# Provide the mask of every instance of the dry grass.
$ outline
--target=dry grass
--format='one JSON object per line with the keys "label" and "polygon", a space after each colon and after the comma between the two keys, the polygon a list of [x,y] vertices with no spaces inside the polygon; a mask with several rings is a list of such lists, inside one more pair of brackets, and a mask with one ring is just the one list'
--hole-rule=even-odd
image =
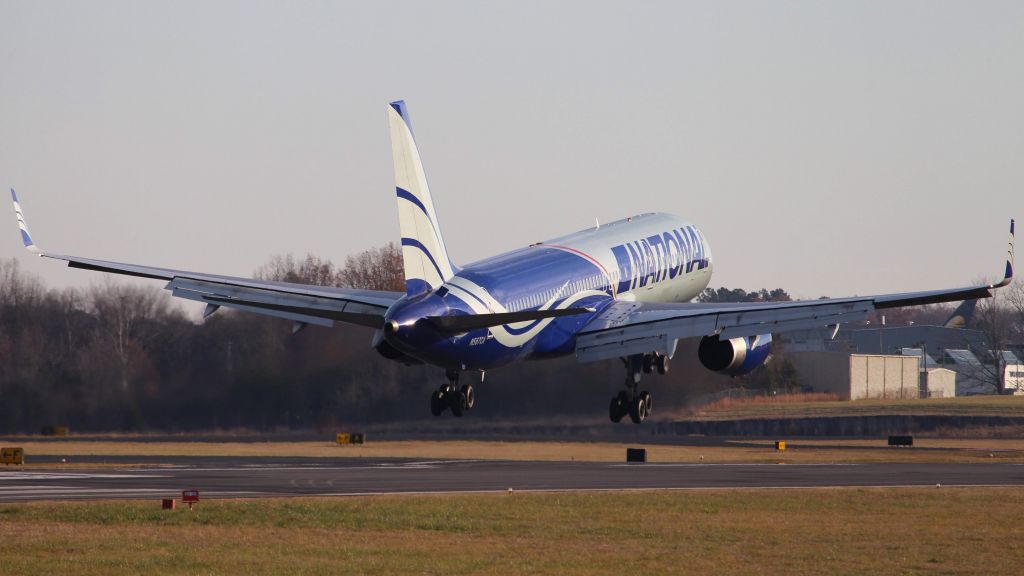
{"label": "dry grass", "polygon": [[735,440],[709,444],[696,437],[691,443],[681,445],[632,443],[456,441],[395,441],[373,442],[364,445],[340,446],[332,442],[160,442],[66,441],[22,442],[30,466],[34,455],[48,455],[66,457],[70,467],[89,466],[75,461],[80,456],[137,456],[306,457],[332,459],[365,458],[470,459],[502,460],[622,462],[626,447],[642,447],[648,449],[648,459],[653,462],[757,463],[772,462],[797,463],[914,462],[1024,462],[1024,439],[981,438],[973,439],[943,439],[915,438],[915,449],[888,448],[885,440],[790,440],[784,453],[776,453],[770,440]]}
{"label": "dry grass", "polygon": [[859,489],[653,492],[623,493],[399,496],[309,500],[204,501],[196,511],[160,512],[155,503],[126,502],[0,505],[0,574],[127,574],[623,574],[954,574],[1017,575],[1024,564],[1024,548],[1016,545],[1024,535],[1024,494],[1018,489]]}
{"label": "dry grass", "polygon": [[758,396],[731,398],[727,397],[699,408],[701,413],[719,412],[736,410],[751,406],[766,405],[795,404],[839,402],[839,397],[831,393],[802,393],[798,394],[786,394],[771,396]]}
{"label": "dry grass", "polygon": [[776,419],[802,417],[848,417],[885,415],[990,416],[1024,417],[1024,396],[985,396],[900,400],[867,400],[843,401],[805,398],[812,395],[793,395],[789,396],[741,398],[735,399],[728,398],[699,409],[693,414],[700,418],[718,420],[757,418],[769,418]]}

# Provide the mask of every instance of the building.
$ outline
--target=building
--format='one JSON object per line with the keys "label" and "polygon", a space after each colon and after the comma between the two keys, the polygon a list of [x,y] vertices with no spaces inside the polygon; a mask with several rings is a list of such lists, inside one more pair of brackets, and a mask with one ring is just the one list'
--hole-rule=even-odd
{"label": "building", "polygon": [[956,372],[945,368],[929,368],[925,373],[925,393],[928,398],[950,398],[956,396]]}
{"label": "building", "polygon": [[1024,364],[1022,364],[1017,355],[1010,351],[1003,351],[1000,355],[1000,359],[1003,367],[1002,374],[1002,380],[1004,393],[1014,395],[1024,395]]}
{"label": "building", "polygon": [[878,398],[898,399],[917,398],[921,396],[920,358],[912,356],[848,354],[840,352],[787,352],[786,358],[792,362],[801,382],[816,391],[833,393],[843,400],[873,399]]}
{"label": "building", "polygon": [[956,384],[956,396],[963,396],[991,394],[996,392],[996,386],[993,382],[995,374],[990,366],[984,365],[972,351],[964,349],[945,349],[940,364],[944,367],[950,369],[957,373]]}
{"label": "building", "polygon": [[974,330],[922,325],[894,326],[843,325],[837,334],[837,340],[849,341],[856,353],[869,354],[896,354],[903,348],[919,348],[923,346],[935,357],[939,356],[942,349],[964,349],[976,352],[986,348],[984,332]]}
{"label": "building", "polygon": [[922,349],[912,348],[903,348],[899,353],[904,356],[912,356],[921,359],[923,355],[923,362],[919,361],[920,379],[923,384],[920,388],[922,398],[947,398],[956,396],[956,371],[941,367],[929,354],[925,354]]}

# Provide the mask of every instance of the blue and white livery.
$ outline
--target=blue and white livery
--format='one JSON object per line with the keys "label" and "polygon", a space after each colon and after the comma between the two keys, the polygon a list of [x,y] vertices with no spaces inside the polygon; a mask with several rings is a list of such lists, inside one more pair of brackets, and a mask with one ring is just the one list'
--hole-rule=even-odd
{"label": "blue and white livery", "polygon": [[462,372],[482,372],[520,361],[574,355],[581,363],[620,357],[626,369],[625,389],[611,399],[608,416],[616,423],[626,416],[639,424],[653,408],[650,393],[638,390],[642,373],[666,373],[680,338],[699,338],[698,356],[705,368],[733,375],[748,373],[768,360],[773,333],[829,326],[861,319],[878,309],[989,297],[992,289],[1007,285],[1013,277],[1014,224],[1011,219],[1009,245],[1003,280],[999,284],[909,293],[810,301],[743,304],[706,304],[690,302],[708,286],[715,263],[708,240],[696,225],[673,215],[657,213],[637,215],[488,258],[459,268],[451,264],[406,107],[400,100],[387,107],[390,130],[406,289],[405,293],[335,288],[237,278],[47,253],[35,246],[14,190],[12,196],[23,245],[35,254],[66,261],[72,267],[164,280],[172,295],[205,303],[204,317],[226,307],[292,320],[296,331],[310,324],[331,327],[338,321],[375,328],[372,346],[383,356],[408,364],[427,363],[444,369],[448,379],[431,397],[431,411],[437,416],[450,409],[458,417],[474,406],[473,385],[458,383]]}

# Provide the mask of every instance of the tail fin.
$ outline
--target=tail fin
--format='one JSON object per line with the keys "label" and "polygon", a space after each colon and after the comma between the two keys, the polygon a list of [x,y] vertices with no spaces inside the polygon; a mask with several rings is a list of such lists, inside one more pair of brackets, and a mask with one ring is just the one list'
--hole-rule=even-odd
{"label": "tail fin", "polygon": [[404,101],[391,102],[388,110],[399,215],[402,248],[407,294],[414,295],[437,288],[453,276],[453,267],[448,257],[413,134],[410,120]]}
{"label": "tail fin", "polygon": [[966,328],[970,325],[977,303],[976,299],[963,301],[954,311],[948,319],[944,322],[943,327],[950,328]]}

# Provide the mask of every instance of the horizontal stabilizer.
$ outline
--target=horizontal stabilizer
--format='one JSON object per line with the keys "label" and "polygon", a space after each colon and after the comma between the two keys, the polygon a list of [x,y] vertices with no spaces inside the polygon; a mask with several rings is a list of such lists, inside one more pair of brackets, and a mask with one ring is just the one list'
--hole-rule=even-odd
{"label": "horizontal stabilizer", "polygon": [[561,309],[527,311],[504,313],[444,316],[433,316],[424,318],[440,331],[455,334],[467,332],[471,330],[521,322],[526,322],[595,312],[591,308],[567,308]]}

